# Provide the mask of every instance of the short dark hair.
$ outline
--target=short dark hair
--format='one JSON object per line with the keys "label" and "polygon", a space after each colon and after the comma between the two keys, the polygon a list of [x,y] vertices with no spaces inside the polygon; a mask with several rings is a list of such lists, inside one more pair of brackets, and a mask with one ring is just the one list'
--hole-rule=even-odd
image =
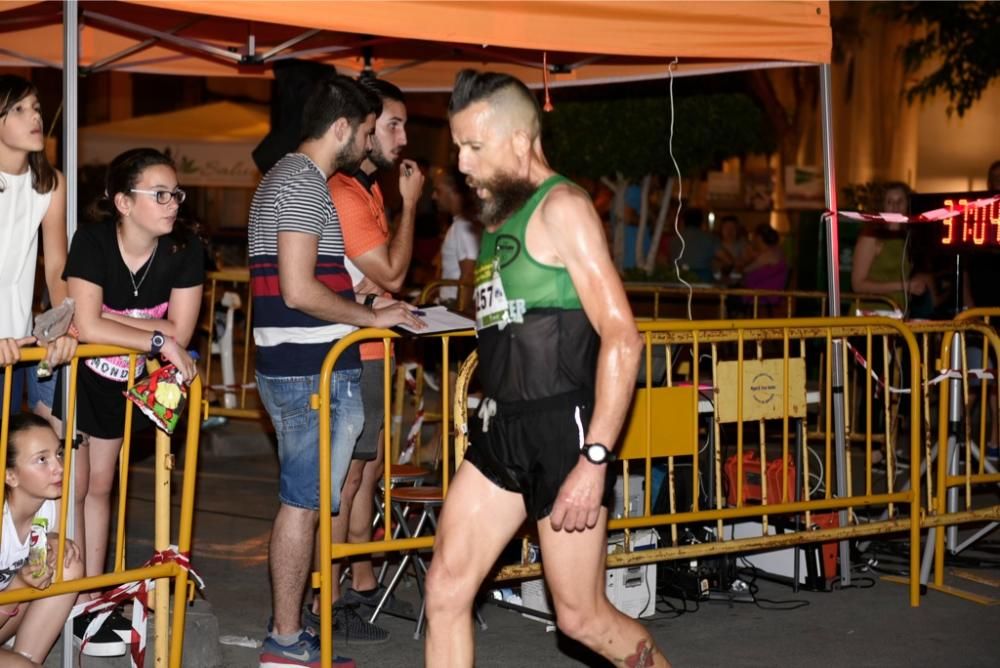
{"label": "short dark hair", "polygon": [[16,462],[19,450],[18,449],[19,441],[23,433],[33,428],[51,429],[50,424],[43,418],[32,413],[19,413],[10,418],[8,434],[8,444],[6,456],[6,470],[10,470],[16,466]]}
{"label": "short dark hair", "polygon": [[689,208],[683,211],[682,216],[684,223],[684,227],[687,229],[701,228],[704,222],[704,212],[699,208]]}
{"label": "short dark hair", "polygon": [[755,233],[767,247],[774,247],[779,243],[780,237],[777,231],[772,228],[768,223],[760,223],[755,229]]}
{"label": "short dark hair", "polygon": [[387,98],[405,105],[405,97],[402,91],[395,85],[388,81],[368,76],[362,76],[357,80],[362,86],[374,92],[383,103]]}
{"label": "short dark hair", "polygon": [[321,138],[338,118],[346,118],[352,128],[356,128],[369,114],[380,115],[382,106],[380,98],[370,89],[345,76],[337,75],[319,81],[312,91],[303,108],[301,135],[300,141],[312,140]]}
{"label": "short dark hair", "polygon": [[460,112],[475,102],[486,99],[499,92],[506,89],[512,89],[533,105],[536,113],[536,118],[540,119],[541,114],[537,99],[523,82],[516,78],[507,74],[492,72],[482,72],[471,69],[464,69],[457,74],[448,109],[449,116]]}

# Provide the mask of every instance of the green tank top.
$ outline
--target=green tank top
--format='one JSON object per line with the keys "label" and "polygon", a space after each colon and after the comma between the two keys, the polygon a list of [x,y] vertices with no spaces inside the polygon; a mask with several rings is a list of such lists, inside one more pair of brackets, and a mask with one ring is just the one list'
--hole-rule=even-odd
{"label": "green tank top", "polygon": [[[535,308],[581,309],[581,304],[566,268],[542,264],[530,256],[526,244],[526,231],[528,223],[536,208],[553,187],[570,181],[561,175],[554,175],[543,182],[529,200],[494,232],[484,231],[475,272],[475,280],[478,296],[483,300],[482,309],[488,308],[489,295],[487,290],[479,290],[480,286],[488,285],[492,277],[495,265],[498,267],[511,318],[515,319],[525,311]],[[477,311],[482,310],[477,299]]]}
{"label": "green tank top", "polygon": [[554,175],[543,182],[525,204],[493,232],[484,231],[475,272],[475,303],[480,361],[477,373],[487,396],[501,402],[533,400],[580,392],[592,396],[599,340],[582,307],[578,294],[566,269],[541,263],[531,256],[526,247],[526,229],[533,213],[554,186],[569,182],[565,177]]}
{"label": "green tank top", "polygon": [[[908,259],[905,255],[905,239],[888,237],[881,239],[881,250],[873,259],[869,272],[869,280],[883,282],[904,281],[909,277],[911,269]],[[885,295],[892,299],[902,308],[905,302],[905,297],[902,291],[897,291]],[[862,304],[862,308],[879,309],[884,309],[888,306],[883,302],[867,302]]]}

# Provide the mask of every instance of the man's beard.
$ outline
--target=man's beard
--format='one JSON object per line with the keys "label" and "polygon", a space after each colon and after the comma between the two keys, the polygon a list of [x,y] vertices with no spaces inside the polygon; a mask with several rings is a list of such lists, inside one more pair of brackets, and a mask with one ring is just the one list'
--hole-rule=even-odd
{"label": "man's beard", "polygon": [[385,170],[391,170],[394,168],[397,161],[387,156],[383,151],[381,147],[377,142],[373,142],[373,146],[367,157],[378,169]]}
{"label": "man's beard", "polygon": [[[366,157],[366,152],[363,147],[360,150],[356,149],[356,137],[357,129],[355,129],[345,146],[339,150],[334,159],[334,172],[341,171],[351,173],[357,171]],[[357,150],[356,154],[351,151]]]}
{"label": "man's beard", "polygon": [[479,220],[485,225],[491,226],[501,224],[522,207],[531,197],[538,188],[533,183],[526,179],[508,174],[497,174],[490,179],[482,181],[475,181],[469,184],[474,188],[482,188],[489,191],[491,197],[479,200]]}

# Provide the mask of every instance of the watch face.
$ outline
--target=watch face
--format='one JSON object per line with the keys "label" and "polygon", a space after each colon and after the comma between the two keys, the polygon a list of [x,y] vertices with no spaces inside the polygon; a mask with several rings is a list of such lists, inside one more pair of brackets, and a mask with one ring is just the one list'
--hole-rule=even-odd
{"label": "watch face", "polygon": [[600,444],[593,444],[588,446],[586,456],[591,462],[598,463],[603,463],[607,458],[608,451]]}
{"label": "watch face", "polygon": [[152,348],[158,350],[164,345],[165,341],[165,337],[162,335],[154,335],[151,340]]}

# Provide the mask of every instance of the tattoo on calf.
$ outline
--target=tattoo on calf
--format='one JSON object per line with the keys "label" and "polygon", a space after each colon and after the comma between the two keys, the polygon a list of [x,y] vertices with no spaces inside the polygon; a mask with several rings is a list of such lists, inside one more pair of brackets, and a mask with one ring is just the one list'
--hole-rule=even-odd
{"label": "tattoo on calf", "polygon": [[633,654],[626,657],[620,662],[615,662],[628,668],[651,668],[654,664],[654,657],[656,650],[655,645],[645,639],[638,642],[636,650]]}

